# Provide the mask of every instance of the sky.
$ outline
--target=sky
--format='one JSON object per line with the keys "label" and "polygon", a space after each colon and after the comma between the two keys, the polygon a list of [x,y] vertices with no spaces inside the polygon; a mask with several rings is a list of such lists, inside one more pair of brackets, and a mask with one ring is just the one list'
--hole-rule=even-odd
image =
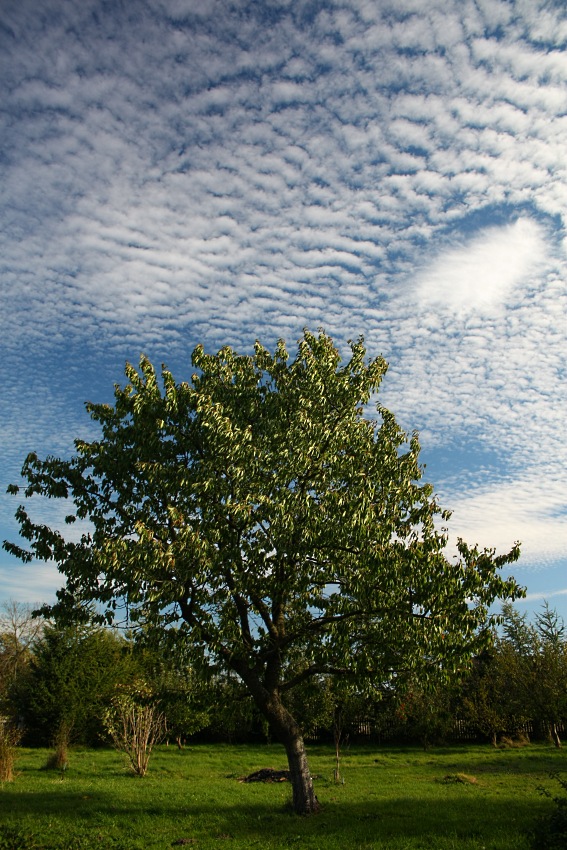
{"label": "sky", "polygon": [[[390,365],[379,397],[408,432],[419,431],[426,473],[450,518],[451,547],[457,537],[504,552],[521,540],[523,556],[511,571],[529,594],[517,607],[533,616],[545,599],[567,620],[567,375],[567,6],[560,0],[106,0],[2,0],[0,34],[0,539],[17,540],[16,497],[6,494],[28,452],[70,457],[74,438],[96,435],[83,402],[112,401],[114,382],[125,383],[123,366],[145,354],[183,381],[191,376],[190,355],[197,342],[213,353],[226,344],[249,354],[257,338],[270,349],[282,337],[292,352],[304,328],[324,328],[345,353],[348,340],[364,336],[369,356],[383,355]],[[63,581],[52,564],[22,564],[2,550],[0,557],[0,601],[50,602]],[[57,525],[67,511],[60,503],[27,505],[34,518]]]}

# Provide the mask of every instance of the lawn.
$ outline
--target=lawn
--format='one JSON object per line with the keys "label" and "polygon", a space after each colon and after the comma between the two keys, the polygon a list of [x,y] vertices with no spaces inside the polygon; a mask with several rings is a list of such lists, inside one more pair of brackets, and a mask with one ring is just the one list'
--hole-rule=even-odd
{"label": "lawn", "polygon": [[457,850],[528,850],[526,833],[537,815],[550,809],[550,803],[537,791],[541,784],[557,792],[549,772],[567,773],[567,754],[544,745],[502,750],[479,746],[463,746],[422,751],[416,748],[354,747],[344,751],[341,767],[345,784],[333,783],[334,752],[331,747],[312,746],[308,753],[322,812],[314,817],[299,817],[291,813],[289,784],[242,784],[237,779],[263,767],[286,768],[284,750],[276,745],[253,746],[195,745],[182,750],[160,746],[151,758],[149,773],[143,780],[128,773],[122,756],[111,750],[72,749],[66,772],[42,770],[49,754],[46,750],[21,749],[15,782],[0,785],[0,850],[162,850],[175,846],[209,850],[213,848],[296,848],[318,850]]}

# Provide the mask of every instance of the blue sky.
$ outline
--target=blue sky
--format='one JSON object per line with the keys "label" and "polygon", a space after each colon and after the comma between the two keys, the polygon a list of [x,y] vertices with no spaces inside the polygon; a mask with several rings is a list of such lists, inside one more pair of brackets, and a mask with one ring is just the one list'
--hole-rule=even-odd
{"label": "blue sky", "polygon": [[[114,381],[122,382],[124,361],[137,362],[141,352],[169,367],[180,381],[190,375],[189,354],[198,341],[215,351],[225,343],[249,352],[256,337],[270,348],[282,336],[292,350],[304,327],[323,327],[343,349],[347,339],[364,335],[370,355],[383,354],[390,363],[381,398],[407,430],[420,431],[423,461],[444,507],[452,508],[451,535],[504,551],[521,539],[523,556],[512,572],[529,591],[522,610],[537,611],[544,597],[567,618],[566,356],[567,348],[567,13],[564,3],[538,0],[293,0],[145,0],[113,3],[95,0],[3,0],[0,22],[0,350],[0,539],[16,537],[15,498],[4,494],[29,451],[69,456],[74,438],[94,433],[82,402],[111,400]],[[61,581],[53,565],[22,565],[4,552],[0,555],[0,601],[49,602]],[[63,505],[38,503],[34,515],[57,525],[66,511]]]}

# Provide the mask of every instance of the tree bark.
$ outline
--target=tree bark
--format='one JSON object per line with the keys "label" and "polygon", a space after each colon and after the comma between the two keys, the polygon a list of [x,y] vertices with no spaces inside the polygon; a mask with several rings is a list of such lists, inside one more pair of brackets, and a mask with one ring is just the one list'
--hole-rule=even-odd
{"label": "tree bark", "polygon": [[306,754],[304,742],[302,736],[292,734],[283,742],[286,750],[292,786],[293,798],[293,808],[296,813],[304,815],[317,813],[320,809],[320,805],[314,792],[312,779]]}
{"label": "tree bark", "polygon": [[306,815],[317,813],[320,809],[320,805],[314,792],[312,779],[309,767],[303,738],[298,724],[282,703],[279,695],[273,695],[262,707],[263,713],[270,723],[275,735],[284,746],[287,756],[293,795],[293,809],[297,814]]}
{"label": "tree bark", "polygon": [[550,722],[550,734],[554,744],[557,749],[561,748],[562,744],[557,727],[556,722]]}
{"label": "tree bark", "polygon": [[314,791],[303,738],[299,725],[283,703],[277,682],[278,667],[271,671],[272,682],[270,687],[260,680],[257,674],[245,664],[232,658],[232,666],[247,686],[258,708],[268,722],[275,738],[285,747],[287,756],[293,795],[293,808],[296,814],[308,815],[317,813],[321,808]]}

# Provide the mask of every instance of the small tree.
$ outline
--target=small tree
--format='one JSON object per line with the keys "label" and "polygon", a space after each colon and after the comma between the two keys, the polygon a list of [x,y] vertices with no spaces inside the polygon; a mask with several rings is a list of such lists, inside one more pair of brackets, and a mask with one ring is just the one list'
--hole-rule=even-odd
{"label": "small tree", "polygon": [[365,413],[388,368],[382,357],[367,361],[362,338],[353,344],[346,364],[325,332],[316,336],[306,331],[293,361],[281,340],[273,355],[257,342],[253,356],[240,356],[228,347],[211,356],[198,345],[191,356],[195,373],[190,382],[177,383],[164,366],[160,380],[148,358],[141,357],[139,370],[127,365],[128,385],[116,388],[114,405],[88,404],[88,411],[103,433],[97,441],[76,440],[76,455],[68,461],[29,454],[23,468],[27,498],[38,494],[73,500],[76,510],[67,521],[91,520],[80,540],[66,540],[61,531],[34,522],[22,506],[17,511],[21,532],[31,548],[4,542],[7,550],[27,561],[35,557],[55,561],[68,582],[51,613],[61,616],[96,602],[111,622],[122,600],[133,619],[161,632],[176,621],[198,664],[234,672],[242,680],[274,734],[286,748],[296,813],[311,813],[318,809],[298,718],[286,708],[285,694],[308,678],[329,675],[381,684],[393,676],[448,676],[488,642],[489,606],[498,598],[514,597],[522,592],[514,581],[501,578],[500,568],[519,557],[518,545],[503,556],[459,542],[456,562],[446,558],[447,533],[436,525],[450,516],[438,506],[431,484],[423,483],[417,434],[407,438],[390,411],[379,405],[376,421]]}
{"label": "small tree", "polygon": [[15,693],[21,688],[28,673],[33,654],[34,647],[40,639],[44,626],[42,618],[34,618],[32,614],[32,606],[14,601],[9,599],[0,608],[0,710],[12,715],[17,711],[14,703]]}
{"label": "small tree", "polygon": [[65,752],[71,742],[98,743],[103,732],[101,717],[118,683],[133,678],[131,658],[124,640],[110,629],[86,627],[82,625],[64,626],[48,624],[35,646],[26,677],[15,691],[13,700],[15,709],[23,719],[26,729],[26,740],[35,745],[52,746],[61,754],[58,760],[62,762],[66,760]]}
{"label": "small tree", "polygon": [[154,745],[160,742],[165,735],[166,731],[165,715],[159,710],[155,702],[146,701],[138,702],[132,693],[125,693],[115,697],[104,718],[106,727],[116,749],[126,754],[130,768],[137,775],[141,777],[146,775],[149,761]]}
{"label": "small tree", "polygon": [[542,611],[536,615],[532,663],[533,688],[532,701],[538,719],[546,725],[551,739],[558,749],[562,746],[559,729],[562,720],[567,717],[567,644],[564,621],[545,601]]}
{"label": "small tree", "polygon": [[492,648],[475,659],[472,669],[463,682],[460,707],[463,718],[479,732],[490,740],[491,744],[496,747],[499,735],[510,731],[511,724],[508,709],[508,702],[505,694],[508,684],[504,659],[507,655],[496,648]]}

